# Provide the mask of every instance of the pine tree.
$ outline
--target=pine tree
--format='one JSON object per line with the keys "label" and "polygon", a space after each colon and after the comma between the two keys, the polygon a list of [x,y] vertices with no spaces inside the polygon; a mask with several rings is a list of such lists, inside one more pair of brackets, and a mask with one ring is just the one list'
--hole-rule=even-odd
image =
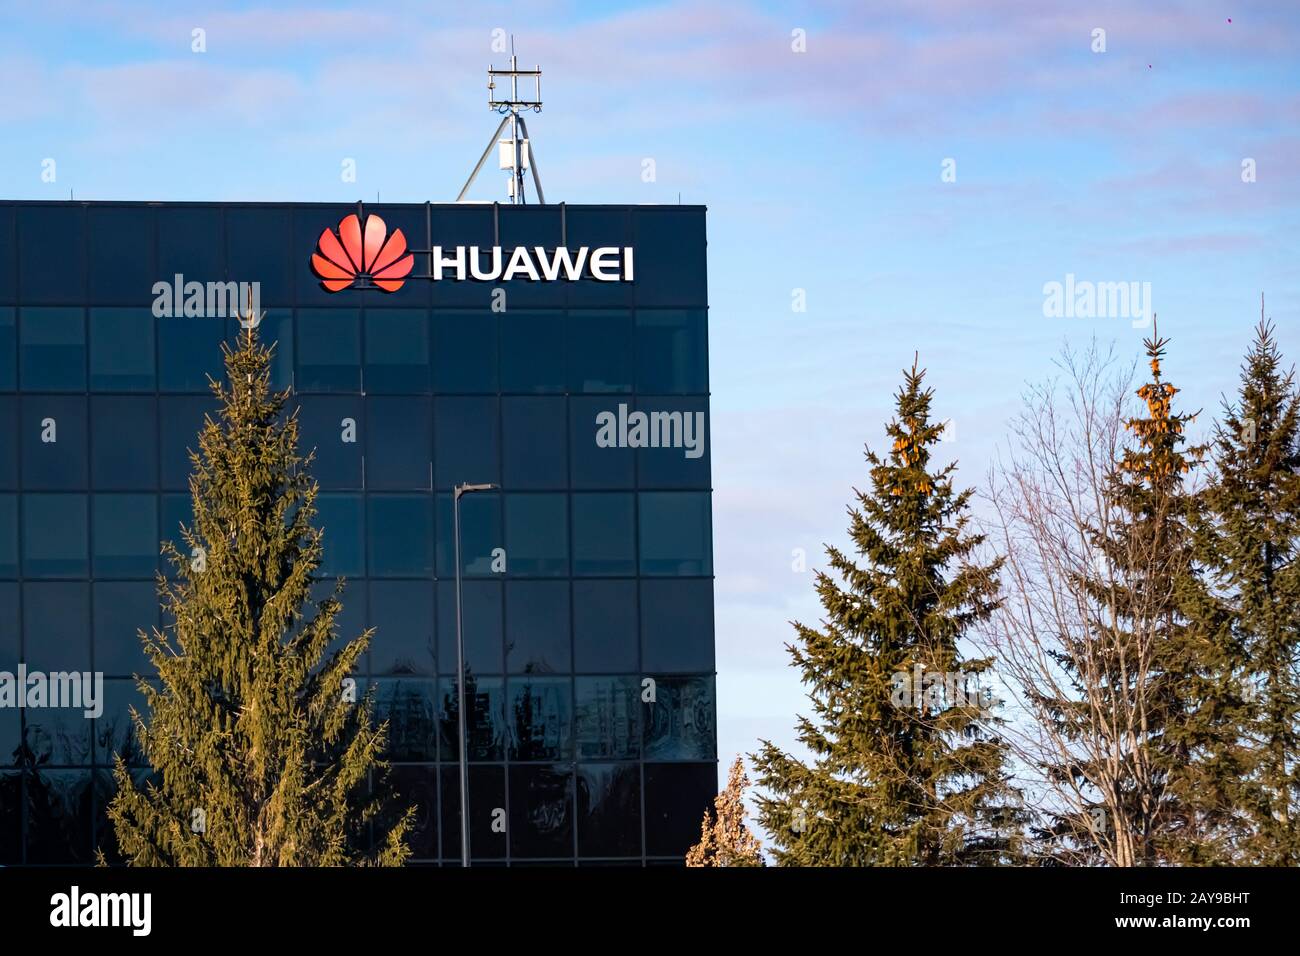
{"label": "pine tree", "polygon": [[1196,534],[1197,557],[1205,572],[1207,587],[1189,607],[1200,625],[1234,651],[1231,660],[1218,662],[1225,689],[1207,700],[1222,728],[1204,760],[1207,772],[1198,778],[1200,806],[1209,798],[1234,808],[1227,834],[1240,850],[1233,862],[1281,866],[1300,865],[1300,765],[1296,764],[1300,735],[1300,399],[1292,373],[1283,374],[1279,350],[1271,327],[1262,318],[1244,365],[1236,404],[1227,404],[1213,435],[1214,472],[1202,495]]}
{"label": "pine tree", "polygon": [[[1186,447],[1186,427],[1196,416],[1173,411],[1178,388],[1163,378],[1162,362],[1168,342],[1155,331],[1144,343],[1152,377],[1136,391],[1147,411],[1124,422],[1135,439],[1124,449],[1106,483],[1106,523],[1089,530],[1097,560],[1080,582],[1080,590],[1091,599],[1095,616],[1090,634],[1064,639],[1093,642],[1091,652],[1076,648],[1054,659],[1080,690],[1103,702],[1117,739],[1124,738],[1125,773],[1103,773],[1090,762],[1114,759],[1115,753],[1083,753],[1042,769],[1058,780],[1078,780],[1084,790],[1102,780],[1112,781],[1115,792],[1097,794],[1097,804],[1049,815],[1050,825],[1038,835],[1049,843],[1086,851],[1088,835],[1114,825],[1126,830],[1112,838],[1121,865],[1150,865],[1163,860],[1189,862],[1201,840],[1199,817],[1189,809],[1188,794],[1194,779],[1190,755],[1204,744],[1211,730],[1191,718],[1192,701],[1205,689],[1211,661],[1201,633],[1181,616],[1179,594],[1191,587],[1193,569],[1188,517],[1192,504],[1183,481],[1203,455],[1203,448]],[[1058,730],[1079,733],[1092,704],[1084,698],[1039,701],[1060,718]],[[1081,672],[1081,660],[1092,670]]]}
{"label": "pine tree", "polygon": [[[984,537],[967,531],[970,490],[953,490],[954,464],[930,472],[930,448],[941,440],[945,425],[931,421],[932,391],[922,387],[924,372],[914,363],[896,397],[896,416],[886,428],[894,446],[884,459],[867,449],[872,490],[856,492],[857,506],[849,508],[849,534],[863,564],[834,546],[826,549],[832,574],[820,571],[815,582],[825,613],[822,630],[795,623],[797,643],[786,645],[808,688],[815,718],[799,717],[796,735],[812,756],[807,764],[764,740],[757,758],[759,819],[774,841],[777,862],[792,865],[950,865],[1003,863],[1020,859],[1021,802],[1008,777],[1006,745],[995,736],[996,721],[984,717],[987,700],[974,701],[957,692],[957,679],[978,680],[991,664],[988,659],[962,660],[958,642],[996,607],[998,560],[982,567],[971,563]],[[961,675],[942,693],[933,680]],[[925,674],[924,689],[912,677]]]}
{"label": "pine tree", "polygon": [[176,571],[176,580],[158,579],[168,628],[140,636],[160,686],[139,679],[151,719],[131,711],[142,753],[161,781],[138,789],[119,755],[114,772],[118,790],[108,809],[122,854],[132,865],[313,866],[404,863],[414,807],[389,819],[384,793],[386,724],[374,727],[372,692],[357,697],[350,675],[370,642],[369,630],[332,653],[344,582],[318,604],[309,598],[313,576],[321,561],[323,531],[313,526],[317,486],[308,474],[312,456],[299,458],[297,414],[283,414],[289,394],[270,391],[270,351],[259,344],[252,327],[241,333],[237,349],[223,346],[228,384],[212,383],[222,407],[218,419],[208,418],[199,436],[200,452],[191,452],[193,525],[181,530],[189,555],[167,542],[162,549]]}
{"label": "pine tree", "polygon": [[744,793],[749,784],[742,757],[737,756],[730,770],[726,788],[716,796],[712,812],[706,810],[702,821],[700,841],[687,852],[686,862],[687,867],[752,867],[764,865],[759,841],[745,824]]}

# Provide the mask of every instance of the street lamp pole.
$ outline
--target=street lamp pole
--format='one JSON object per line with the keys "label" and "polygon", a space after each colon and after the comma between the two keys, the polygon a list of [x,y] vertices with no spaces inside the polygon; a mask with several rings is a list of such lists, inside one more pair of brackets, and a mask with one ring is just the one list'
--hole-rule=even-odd
{"label": "street lamp pole", "polygon": [[461,857],[463,867],[468,868],[470,864],[466,713],[467,706],[465,680],[461,571],[460,500],[466,494],[494,490],[499,486],[492,484],[475,484],[461,483],[454,487],[453,501],[454,523],[454,551],[456,606],[456,634],[458,677],[458,730],[460,813]]}

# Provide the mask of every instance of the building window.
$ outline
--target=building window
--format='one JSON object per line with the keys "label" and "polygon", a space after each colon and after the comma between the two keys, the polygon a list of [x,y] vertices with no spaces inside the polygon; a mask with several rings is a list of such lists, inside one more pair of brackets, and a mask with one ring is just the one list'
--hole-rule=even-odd
{"label": "building window", "polygon": [[311,452],[315,456],[310,468],[311,474],[324,490],[357,489],[362,487],[362,462],[367,428],[362,399],[358,397],[308,395],[300,397],[297,411],[299,426],[299,454],[304,458]]}
{"label": "building window", "polygon": [[702,311],[658,310],[641,309],[636,315],[637,391],[643,393],[686,394],[702,394],[708,391],[707,333],[706,314]]}
{"label": "building window", "polygon": [[17,387],[17,327],[15,310],[11,307],[0,307],[0,391],[15,391]]}
{"label": "building window", "polygon": [[570,595],[568,581],[508,581],[505,585],[506,608],[505,619],[507,663],[510,673],[567,673],[571,667],[570,615],[569,611]]}
{"label": "building window", "polygon": [[158,455],[155,399],[151,396],[93,396],[91,400],[91,477],[93,486],[100,490],[155,490],[158,482]]}
{"label": "building window", "polygon": [[90,335],[90,387],[92,391],[153,392],[155,387],[155,346],[154,337],[155,319],[147,308],[92,308],[89,313]]}
{"label": "building window", "polygon": [[167,490],[187,489],[191,472],[190,451],[200,452],[199,434],[205,426],[205,420],[208,416],[217,421],[219,409],[213,397],[168,396],[161,398],[158,409],[160,450],[160,468],[162,487]]}
{"label": "building window", "polygon": [[[508,556],[505,552],[501,529],[501,507],[500,496],[494,493],[477,493],[462,496],[460,504],[461,538],[461,574],[468,576],[487,576],[503,574],[509,570]],[[438,516],[437,559],[437,576],[449,578],[455,575],[454,547],[454,499],[452,494],[438,494],[437,499]]]}
{"label": "building window", "polygon": [[[468,675],[503,674],[502,585],[499,581],[470,580],[462,582],[462,618],[465,664]],[[445,662],[443,673],[456,674],[457,649],[456,642],[456,594],[453,580],[441,580],[437,587],[438,657]]]}
{"label": "building window", "polygon": [[509,771],[510,783],[510,850],[512,857],[535,858],[573,857],[573,773],[571,767],[560,765],[512,766]]}
{"label": "building window", "polygon": [[297,389],[304,392],[359,392],[361,388],[360,312],[355,309],[298,309],[296,327],[297,336],[296,349],[298,368],[295,381]]}
{"label": "building window", "polygon": [[93,574],[101,578],[153,578],[158,566],[159,538],[157,528],[157,502],[154,494],[100,494],[93,496]]}
{"label": "building window", "polygon": [[226,337],[226,320],[221,318],[172,317],[157,319],[157,331],[159,346],[159,389],[164,392],[197,393],[205,394],[210,392],[210,379],[220,382],[224,380],[225,370],[222,345]]}
{"label": "building window", "polygon": [[48,490],[80,490],[86,487],[88,472],[86,456],[86,399],[82,396],[23,395],[21,401],[22,465],[23,483],[26,488]]}
{"label": "building window", "polygon": [[575,493],[572,498],[573,516],[573,575],[578,576],[619,576],[634,575],[636,571],[634,496],[630,493]]}
{"label": "building window", "polygon": [[83,494],[41,494],[28,492],[22,498],[23,523],[22,530],[24,576],[33,578],[88,577],[87,500]]}
{"label": "building window", "polygon": [[93,587],[94,601],[94,668],[110,677],[127,677],[147,671],[150,666],[142,648],[138,631],[151,632],[159,623],[159,600],[154,581],[124,581],[120,582],[96,582]]}
{"label": "building window", "polygon": [[432,468],[433,450],[433,414],[430,399],[424,398],[371,397],[366,400],[366,486],[378,490],[431,490],[433,478]]}
{"label": "building window", "polygon": [[434,676],[436,672],[436,640],[435,636],[433,584],[427,581],[370,581],[369,626],[376,628],[370,650],[372,673],[386,675]]}
{"label": "building window", "polygon": [[501,315],[501,386],[504,393],[554,393],[565,391],[566,382],[564,321],[562,312],[523,311],[509,311]]}
{"label": "building window", "polygon": [[569,378],[570,391],[576,393],[627,393],[633,389],[632,347],[634,326],[631,311],[571,311],[567,323]]}
{"label": "building window", "polygon": [[712,572],[710,502],[708,493],[699,492],[646,492],[639,495],[639,536],[641,573],[651,575],[710,576]]}
{"label": "building window", "polygon": [[567,416],[566,401],[563,397],[509,397],[502,400],[503,484],[508,489],[515,490],[564,488],[568,480]]}
{"label": "building window", "polygon": [[444,394],[489,394],[498,392],[498,338],[497,317],[496,313],[462,312],[433,312],[434,387],[437,392]]}
{"label": "building window", "polygon": [[316,574],[322,578],[346,577],[350,578],[365,576],[365,560],[362,498],[357,494],[320,494],[316,500],[318,513],[314,523],[325,530],[322,562]]}
{"label": "building window", "polygon": [[574,580],[573,585],[573,599],[575,670],[579,673],[622,673],[638,671],[639,667],[637,584],[636,580]]}
{"label": "building window", "polygon": [[643,749],[647,760],[712,760],[716,758],[715,694],[713,677],[677,677],[655,676],[656,701],[642,703]]}
{"label": "building window", "polygon": [[582,764],[577,769],[577,802],[578,854],[584,857],[639,857],[641,853],[641,772],[638,764]]}
{"label": "building window", "polygon": [[367,309],[365,315],[365,388],[367,392],[417,394],[430,392],[429,323],[427,311],[411,309]]}
{"label": "building window", "polygon": [[507,720],[511,730],[509,756],[510,761],[544,761],[572,759],[572,687],[570,677],[534,677],[510,678],[507,702]]}
{"label": "building window", "polygon": [[[466,712],[466,752],[468,761],[481,762],[500,761],[504,759],[508,735],[508,726],[506,717],[504,683],[500,677],[482,677],[468,672],[465,681],[467,698],[471,703]],[[458,734],[458,681],[454,678],[443,678],[438,683],[438,714],[443,760],[457,761],[459,753]]]}
{"label": "building window", "polygon": [[584,676],[575,678],[575,731],[578,759],[621,760],[638,758],[641,752],[640,701],[641,685],[637,678],[629,676]]}
{"label": "building window", "polygon": [[510,574],[528,576],[563,576],[568,574],[568,521],[565,494],[519,494],[505,496],[505,518],[506,552]]}
{"label": "building window", "polygon": [[388,721],[388,747],[385,756],[394,761],[433,761],[437,760],[438,726],[436,683],[431,680],[403,678],[376,680],[375,709],[375,724]]}
{"label": "building window", "polygon": [[500,483],[498,399],[492,398],[467,398],[440,398],[435,401],[435,433],[438,453],[434,461],[436,487],[448,490],[461,483]]}
{"label": "building window", "polygon": [[96,303],[147,304],[153,299],[153,285],[159,278],[155,272],[153,207],[91,207],[87,212],[90,244],[88,269],[89,287],[89,301]]}
{"label": "building window", "polygon": [[[419,577],[432,575],[434,563],[434,532],[432,499],[426,495],[376,495],[368,497],[368,534],[370,575],[377,577]],[[323,523],[328,537],[331,525]]]}
{"label": "building window", "polygon": [[646,671],[688,673],[713,672],[714,666],[713,580],[709,578],[692,579],[647,579],[640,582],[642,665]]}
{"label": "building window", "polygon": [[18,496],[14,494],[0,494],[0,578],[17,579],[19,565],[18,558]]}
{"label": "building window", "polygon": [[86,384],[86,340],[84,311],[80,308],[22,308],[19,315],[22,389],[29,391],[84,391]]}

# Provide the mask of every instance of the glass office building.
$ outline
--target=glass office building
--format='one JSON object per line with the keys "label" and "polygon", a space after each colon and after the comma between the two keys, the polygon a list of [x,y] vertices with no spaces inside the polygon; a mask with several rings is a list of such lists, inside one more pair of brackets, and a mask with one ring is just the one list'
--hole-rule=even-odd
{"label": "glass office building", "polygon": [[[420,808],[413,858],[427,863],[459,862],[452,487],[461,482],[495,483],[501,490],[462,499],[472,857],[485,864],[679,864],[716,789],[712,546],[704,209],[690,206],[374,205],[364,210],[403,232],[415,256],[414,273],[392,294],[369,288],[327,292],[308,264],[321,233],[355,210],[335,204],[245,204],[0,202],[0,672],[98,672],[105,676],[103,713],[92,720],[75,708],[0,708],[0,864],[92,863],[96,847],[113,848],[103,809],[112,792],[111,755],[132,755],[126,711],[139,698],[131,676],[146,667],[135,630],[161,625],[155,589],[159,544],[189,519],[188,457],[204,415],[215,407],[205,381],[222,373],[220,346],[238,331],[237,318],[156,314],[158,282],[257,282],[265,317],[258,332],[276,345],[274,375],[299,411],[304,448],[314,448],[326,547],[324,574],[347,576],[342,635],[377,627],[363,676],[376,687],[379,714],[390,719],[393,778],[402,797]],[[632,281],[462,281],[425,279],[432,247],[631,247],[636,269]],[[598,442],[600,415],[624,422],[637,411],[700,425],[697,447],[638,447],[618,429]]]}

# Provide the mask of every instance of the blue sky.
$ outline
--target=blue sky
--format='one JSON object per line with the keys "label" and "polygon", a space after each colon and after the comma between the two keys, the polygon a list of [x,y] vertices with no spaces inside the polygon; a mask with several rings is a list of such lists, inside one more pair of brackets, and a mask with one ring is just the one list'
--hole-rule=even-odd
{"label": "blue sky", "polygon": [[[587,202],[685,202],[708,205],[720,758],[751,750],[760,735],[787,744],[804,695],[783,651],[791,619],[818,620],[810,573],[792,571],[792,552],[802,547],[815,567],[824,541],[841,542],[852,485],[866,483],[862,444],[879,446],[901,370],[919,350],[941,417],[952,417],[957,438],[939,451],[959,459],[964,482],[978,485],[1026,382],[1043,378],[1062,343],[1098,336],[1136,357],[1143,333],[1124,318],[1044,318],[1043,285],[1050,281],[1149,282],[1162,333],[1173,338],[1166,370],[1189,407],[1214,411],[1234,379],[1264,292],[1287,357],[1300,358],[1300,10],[1291,3],[892,0],[813,3],[473,3],[278,3],[271,10],[240,3],[0,2],[0,174],[4,197],[180,200],[451,201],[495,126],[483,94],[495,29],[514,34],[522,62],[542,64],[545,112],[529,121],[548,199]],[[488,171],[473,197],[498,198],[502,175]],[[357,183],[340,181],[343,159],[357,160]],[[41,181],[42,159],[57,160],[57,181]],[[193,29],[205,30],[206,53],[191,52]],[[943,160],[956,160],[956,182],[941,181]],[[1242,182],[1242,160],[1254,159],[1257,181]],[[1094,29],[1105,30],[1106,52],[1092,52]],[[805,292],[807,311],[792,310],[794,289]],[[644,159],[655,160],[655,182],[642,180]],[[794,31],[804,31],[806,51],[792,50]]]}

